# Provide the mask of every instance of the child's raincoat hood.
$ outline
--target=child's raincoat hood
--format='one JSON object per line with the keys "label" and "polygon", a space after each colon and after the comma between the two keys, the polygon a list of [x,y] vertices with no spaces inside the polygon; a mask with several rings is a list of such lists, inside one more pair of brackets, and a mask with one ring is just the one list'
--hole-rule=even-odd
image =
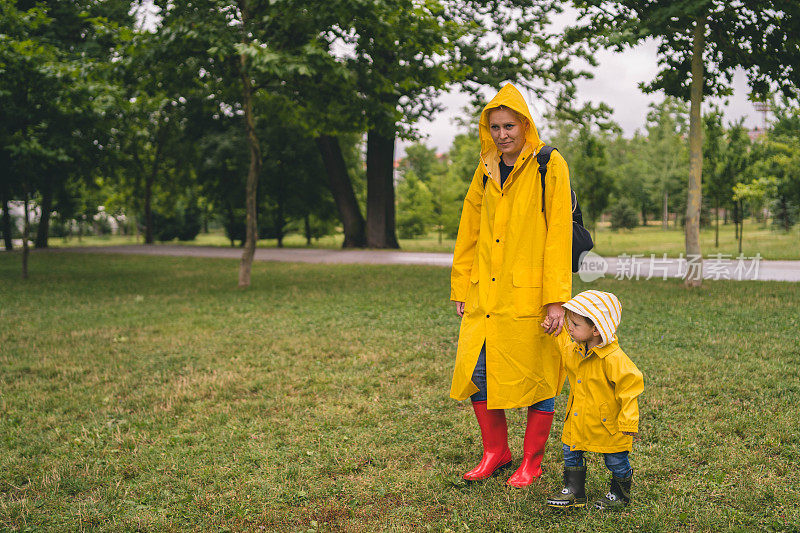
{"label": "child's raincoat hood", "polygon": [[613,342],[616,338],[615,334],[621,320],[621,303],[614,294],[595,290],[589,290],[580,293],[564,304],[563,307],[572,311],[577,314],[588,318],[595,324],[601,335],[602,341],[596,348],[605,346]]}
{"label": "child's raincoat hood", "polygon": [[527,142],[522,152],[530,150],[538,152],[545,143],[540,139],[535,125],[523,96],[513,84],[507,83],[483,109],[479,123],[479,133],[481,144],[481,156],[486,162],[500,158],[489,128],[489,112],[501,106],[505,106],[525,116],[529,122],[529,126],[526,136]]}

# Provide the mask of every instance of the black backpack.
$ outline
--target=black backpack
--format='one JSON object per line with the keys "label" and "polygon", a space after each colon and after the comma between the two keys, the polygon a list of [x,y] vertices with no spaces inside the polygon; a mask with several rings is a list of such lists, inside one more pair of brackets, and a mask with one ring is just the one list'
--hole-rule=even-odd
{"label": "black backpack", "polygon": [[[594,244],[590,234],[583,224],[582,215],[576,194],[573,189],[571,191],[573,227],[572,248],[572,272],[578,272],[582,259],[583,254],[593,248]],[[552,153],[555,148],[551,146],[546,145],[536,154],[536,159],[539,166],[539,172],[541,177],[542,195],[542,206],[541,210],[545,215],[545,221],[547,224],[547,216],[545,210],[545,178],[547,171],[547,167]],[[489,176],[483,175],[483,186],[485,187]]]}

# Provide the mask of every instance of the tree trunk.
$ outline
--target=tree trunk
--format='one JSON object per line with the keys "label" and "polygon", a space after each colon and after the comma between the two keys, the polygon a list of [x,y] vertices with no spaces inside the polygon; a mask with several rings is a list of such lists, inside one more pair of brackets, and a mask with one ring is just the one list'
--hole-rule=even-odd
{"label": "tree trunk", "polygon": [[668,191],[664,191],[663,199],[662,204],[662,230],[668,230],[669,215],[668,208],[668,199],[669,195]]}
{"label": "tree trunk", "polygon": [[240,267],[238,287],[249,287],[251,279],[251,269],[257,241],[257,192],[258,178],[261,167],[261,156],[259,143],[256,133],[252,105],[253,90],[247,67],[247,57],[241,53],[240,58],[240,72],[241,78],[245,125],[247,141],[250,154],[250,162],[246,186],[246,235]]}
{"label": "tree trunk", "polygon": [[144,201],[144,215],[145,221],[144,244],[154,244],[153,226],[152,205],[152,188],[155,175],[155,163],[151,172],[145,180]]}
{"label": "tree trunk", "polygon": [[370,248],[399,248],[395,230],[395,214],[393,172],[395,136],[386,137],[378,133],[375,129],[368,130],[367,149],[367,244]]}
{"label": "tree trunk", "polygon": [[283,248],[284,230],[286,223],[284,217],[284,205],[285,201],[283,188],[280,186],[277,197],[277,209],[275,213],[274,224],[275,222],[275,231],[277,242],[277,248]]}
{"label": "tree trunk", "polygon": [[782,219],[784,231],[788,233],[791,229],[789,209],[787,200],[785,196],[780,196],[780,203],[782,215]]}
{"label": "tree trunk", "polygon": [[312,242],[312,238],[310,220],[310,216],[307,212],[304,218],[304,221],[306,242],[307,246],[311,246]]}
{"label": "tree trunk", "polygon": [[35,248],[48,248],[49,226],[51,215],[53,199],[53,188],[52,183],[48,180],[44,185],[42,192],[42,196],[41,213],[37,233],[34,244]]}
{"label": "tree trunk", "polygon": [[690,156],[690,164],[685,231],[686,260],[693,260],[692,268],[688,268],[684,279],[685,287],[701,287],[703,276],[702,260],[700,244],[700,219],[702,192],[701,185],[702,161],[702,133],[701,110],[703,83],[703,64],[704,34],[706,26],[706,15],[696,18],[693,34],[692,65],[692,77],[690,91],[690,130],[689,134]]}
{"label": "tree trunk", "polygon": [[12,233],[12,227],[9,208],[8,198],[5,191],[2,191],[3,195],[2,200],[2,210],[3,208],[2,224],[5,250],[9,251],[13,250]]}
{"label": "tree trunk", "polygon": [[28,243],[30,228],[28,202],[29,200],[27,191],[25,192],[24,201],[24,209],[23,232],[22,239],[23,237],[22,254],[22,279],[28,279],[28,269],[29,247]]}
{"label": "tree trunk", "polygon": [[716,199],[715,216],[716,220],[715,239],[715,248],[719,248],[719,208],[719,201],[720,200]]}
{"label": "tree trunk", "polygon": [[316,139],[317,144],[328,175],[330,189],[335,201],[343,225],[344,237],[343,248],[366,247],[365,221],[360,210],[352,185],[337,137],[322,135]]}
{"label": "tree trunk", "polygon": [[740,256],[742,254],[743,236],[744,214],[743,204],[742,201],[739,201],[738,209],[740,214],[739,219],[738,244],[738,252]]}

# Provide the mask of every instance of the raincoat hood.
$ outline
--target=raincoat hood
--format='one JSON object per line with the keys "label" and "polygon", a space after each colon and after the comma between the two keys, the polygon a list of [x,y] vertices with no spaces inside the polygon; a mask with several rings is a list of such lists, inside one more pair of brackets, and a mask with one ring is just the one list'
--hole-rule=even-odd
{"label": "raincoat hood", "polygon": [[532,150],[537,153],[545,143],[540,139],[535,125],[523,96],[513,84],[507,83],[498,93],[483,109],[479,123],[479,133],[481,144],[481,157],[486,160],[499,159],[499,154],[490,132],[489,125],[489,112],[501,106],[505,106],[526,117],[529,122],[529,127],[526,133],[526,145],[522,151]]}
{"label": "raincoat hood", "polygon": [[601,348],[616,340],[616,331],[619,325],[621,317],[621,304],[615,294],[594,290],[589,290],[580,293],[564,304],[563,307],[570,310],[579,315],[589,318],[598,329],[601,335],[602,341],[596,348]]}

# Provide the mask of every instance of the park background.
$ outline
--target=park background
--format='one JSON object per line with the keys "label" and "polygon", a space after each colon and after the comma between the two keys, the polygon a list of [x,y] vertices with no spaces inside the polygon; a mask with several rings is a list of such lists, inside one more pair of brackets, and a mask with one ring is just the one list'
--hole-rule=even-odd
{"label": "park background", "polygon": [[[634,453],[634,505],[619,516],[550,514],[541,502],[560,483],[559,421],[551,434],[542,482],[520,492],[506,488],[502,479],[466,486],[459,478],[480,456],[480,438],[468,408],[446,398],[459,325],[448,299],[448,270],[436,267],[251,263],[254,247],[274,246],[452,251],[463,196],[478,160],[477,115],[484,99],[507,80],[524,90],[543,138],[562,152],[600,255],[657,254],[799,259],[800,115],[796,97],[800,8],[752,1],[724,2],[389,1],[85,2],[0,0],[0,167],[0,227],[6,251],[0,257],[0,528],[12,530],[65,530],[473,531],[486,530],[797,531],[800,478],[793,467],[800,453],[796,283],[696,280],[575,280],[574,293],[589,287],[612,291],[623,301],[622,344],[645,374],[641,438]],[[614,122],[611,107],[576,91],[603,52],[630,50],[644,42],[657,48],[657,69],[640,87],[654,99],[633,133]],[[242,261],[54,253],[63,247],[164,242],[243,248]],[[449,149],[431,148],[419,132],[443,113],[441,96],[465,94]],[[734,78],[743,80],[760,112],[755,126],[724,111]],[[589,490],[598,497],[608,484],[600,462],[590,462]],[[522,414],[511,411],[512,450],[521,449]],[[552,25],[562,9],[576,15],[569,24]]]}

